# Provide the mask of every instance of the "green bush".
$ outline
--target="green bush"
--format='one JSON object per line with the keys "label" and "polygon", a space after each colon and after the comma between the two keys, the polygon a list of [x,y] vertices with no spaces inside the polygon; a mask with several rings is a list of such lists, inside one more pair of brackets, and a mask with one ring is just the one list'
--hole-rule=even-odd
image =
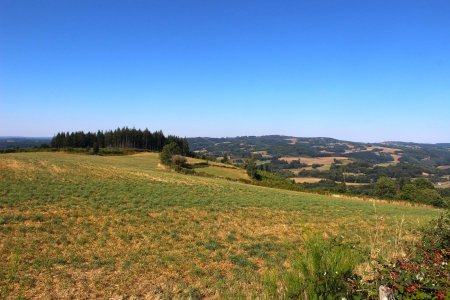
{"label": "green bush", "polygon": [[173,155],[171,159],[171,163],[176,166],[182,168],[187,166],[187,159],[184,157],[180,155]]}
{"label": "green bush", "polygon": [[450,265],[448,264],[450,257],[450,216],[448,212],[446,214],[428,224],[428,226],[422,229],[422,236],[420,241],[413,247],[409,249],[406,257],[397,258],[394,264],[382,262],[378,272],[378,278],[372,284],[372,289],[376,290],[380,284],[390,287],[394,292],[396,299],[450,299],[450,282],[449,278],[450,270]]}
{"label": "green bush", "polygon": [[391,179],[387,177],[383,176],[378,179],[375,185],[375,187],[374,191],[375,195],[379,197],[392,198],[396,195],[396,187],[395,182]]}
{"label": "green bush", "polygon": [[180,155],[182,151],[180,147],[174,142],[172,142],[170,143],[165,145],[162,150],[160,154],[160,160],[162,164],[167,165],[172,165],[172,156],[176,155]]}
{"label": "green bush", "polygon": [[[304,253],[299,254],[291,263],[292,268],[276,276],[266,275],[263,281],[263,285],[265,290],[265,294],[272,298],[303,299],[323,299],[347,297],[354,293],[353,284],[356,280],[356,276],[352,272],[362,260],[361,255],[350,246],[342,243],[336,239],[324,239],[320,237],[313,237],[305,242],[305,246]],[[281,282],[276,282],[276,278],[281,278]],[[281,287],[275,289],[274,286]]]}
{"label": "green bush", "polygon": [[444,207],[444,202],[438,191],[434,187],[430,188],[428,187],[424,188],[423,186],[417,185],[414,183],[406,184],[403,188],[399,196],[400,199],[409,201],[414,202],[429,204],[439,207]]}

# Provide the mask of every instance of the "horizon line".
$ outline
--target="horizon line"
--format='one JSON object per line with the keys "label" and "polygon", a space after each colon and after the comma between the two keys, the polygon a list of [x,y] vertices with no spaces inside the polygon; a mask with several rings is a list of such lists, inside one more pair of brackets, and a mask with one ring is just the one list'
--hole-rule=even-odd
{"label": "horizon line", "polygon": [[[247,135],[225,136],[216,137],[210,136],[184,136],[184,138],[203,138],[208,139],[206,138],[217,139],[229,139],[247,137],[260,137],[275,136],[293,138],[318,139],[332,139],[343,142],[349,142],[367,144],[372,144],[395,143],[399,143],[420,144],[435,145],[446,144],[450,144],[450,142],[416,142],[412,141],[392,140],[386,140],[379,142],[364,142],[352,140],[340,139],[332,137],[322,136],[298,136],[278,134],[267,134],[265,135]],[[36,139],[52,139],[54,136],[24,136],[20,135],[8,136],[4,136],[0,135],[0,139],[13,138]]]}

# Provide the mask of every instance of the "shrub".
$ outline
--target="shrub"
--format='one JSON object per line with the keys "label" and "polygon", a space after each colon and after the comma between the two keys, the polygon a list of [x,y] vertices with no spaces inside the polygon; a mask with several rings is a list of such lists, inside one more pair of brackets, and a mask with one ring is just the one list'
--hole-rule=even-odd
{"label": "shrub", "polygon": [[171,143],[165,145],[162,150],[160,154],[160,160],[162,164],[167,165],[171,165],[172,163],[172,156],[175,155],[180,155],[181,153],[181,149],[175,142],[171,142]]}
{"label": "shrub", "polygon": [[427,204],[429,204],[440,207],[444,206],[444,202],[438,191],[433,188],[423,188],[423,186],[419,186],[414,183],[406,184],[403,188],[399,196],[400,199],[409,201],[413,202],[417,202]]}
{"label": "shrub", "polygon": [[388,198],[393,198],[396,194],[396,188],[395,183],[392,179],[383,176],[378,179],[375,185],[375,189],[374,192],[376,196]]}
{"label": "shrub", "polygon": [[[320,237],[314,237],[306,241],[305,246],[305,252],[300,255],[293,261],[291,270],[286,271],[278,276],[265,276],[263,283],[266,294],[284,299],[320,299],[348,297],[354,292],[353,284],[356,280],[353,270],[362,260],[360,255],[351,247],[335,239],[324,239]],[[276,277],[281,278],[281,282],[276,282]],[[282,287],[275,290],[274,285]]]}
{"label": "shrub", "polygon": [[249,159],[251,160],[248,160],[245,168],[246,168],[247,173],[250,178],[259,180],[260,179],[257,172],[257,168],[256,163],[254,159]]}
{"label": "shrub", "polygon": [[315,169],[316,169],[323,166],[323,164],[312,164],[312,168]]}
{"label": "shrub", "polygon": [[182,167],[186,167],[187,161],[188,160],[184,157],[180,155],[173,155],[171,159],[171,163],[176,166],[182,168]]}
{"label": "shrub", "polygon": [[448,279],[450,272],[450,266],[448,263],[450,256],[450,216],[448,211],[446,215],[442,215],[439,219],[429,223],[427,227],[423,228],[421,240],[415,246],[408,250],[407,257],[397,258],[394,264],[383,263],[381,268],[378,271],[378,278],[372,284],[372,288],[376,289],[380,283],[393,289],[396,299],[408,298],[407,299],[450,299],[450,282]]}

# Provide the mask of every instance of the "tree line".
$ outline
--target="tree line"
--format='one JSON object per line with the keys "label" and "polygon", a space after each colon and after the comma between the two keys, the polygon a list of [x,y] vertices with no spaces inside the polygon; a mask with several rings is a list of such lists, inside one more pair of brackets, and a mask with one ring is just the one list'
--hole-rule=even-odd
{"label": "tree line", "polygon": [[177,136],[171,135],[165,136],[161,130],[152,132],[147,129],[143,130],[132,128],[125,127],[112,130],[92,132],[77,131],[75,132],[59,132],[51,139],[51,147],[56,148],[91,148],[95,149],[102,148],[127,148],[142,149],[152,151],[161,151],[166,144],[175,143],[181,150],[181,155],[186,155],[190,154],[189,146],[186,138],[182,138]]}

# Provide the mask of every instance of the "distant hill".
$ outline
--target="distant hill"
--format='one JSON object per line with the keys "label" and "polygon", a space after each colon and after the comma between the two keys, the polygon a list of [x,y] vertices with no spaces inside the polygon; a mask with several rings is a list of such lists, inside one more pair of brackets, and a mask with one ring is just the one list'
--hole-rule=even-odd
{"label": "distant hill", "polygon": [[384,142],[381,144],[387,145],[403,147],[418,148],[433,148],[437,149],[438,148],[444,148],[450,149],[450,143],[437,143],[433,144],[425,143],[402,142],[398,141],[386,141],[388,142]]}
{"label": "distant hill", "polygon": [[250,157],[256,159],[258,165],[266,165],[270,170],[278,172],[299,182],[313,182],[311,178],[331,180],[336,183],[343,182],[354,185],[354,187],[372,183],[382,176],[393,178],[412,178],[425,177],[433,182],[438,187],[450,187],[450,143],[429,144],[391,141],[380,143],[364,143],[340,140],[324,137],[315,137],[311,138],[275,135],[266,136],[244,136],[228,138],[217,138],[197,137],[188,139],[190,149],[201,155],[208,155],[220,158],[226,155],[233,163],[243,163]]}
{"label": "distant hill", "polygon": [[27,137],[7,136],[3,136],[5,137],[0,137],[0,149],[15,148],[25,148],[38,147],[42,145],[43,144],[50,144],[51,138],[49,137]]}
{"label": "distant hill", "polygon": [[274,135],[269,135],[267,136],[245,136],[226,138],[212,138],[204,137],[188,138],[190,149],[194,151],[207,153],[217,156],[221,156],[225,154],[237,157],[248,157],[252,154],[264,153],[268,156],[280,158],[286,156],[325,157],[341,156],[349,158],[353,160],[372,160],[380,163],[385,162],[421,160],[429,156],[430,164],[437,166],[450,164],[450,143],[430,144],[392,141],[380,143],[366,143],[347,141],[324,137],[311,137],[313,138]]}

